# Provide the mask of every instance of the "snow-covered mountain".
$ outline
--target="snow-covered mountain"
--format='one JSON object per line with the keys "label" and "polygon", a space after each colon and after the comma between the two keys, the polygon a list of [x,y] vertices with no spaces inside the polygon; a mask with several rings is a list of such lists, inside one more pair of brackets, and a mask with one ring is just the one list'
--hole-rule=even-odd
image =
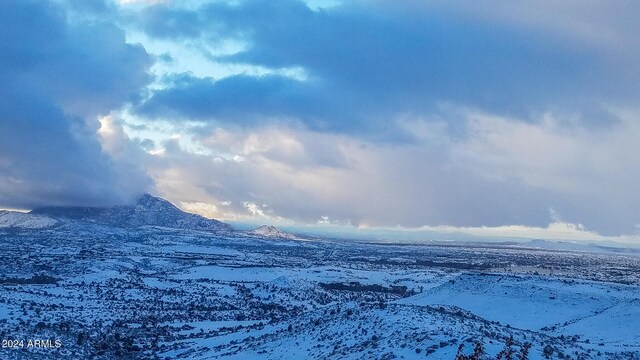
{"label": "snow-covered mountain", "polygon": [[296,239],[295,235],[282,231],[274,226],[266,225],[262,225],[254,230],[249,232],[249,234],[262,237],[274,238],[287,239]]}
{"label": "snow-covered mountain", "polygon": [[232,231],[231,226],[218,220],[208,219],[202,216],[185,212],[179,209],[168,201],[148,194],[138,196],[134,204],[101,208],[93,207],[45,207],[32,210],[28,215],[35,216],[44,216],[52,218],[78,220],[119,227],[130,228],[145,226],[158,226],[183,229],[211,231]]}

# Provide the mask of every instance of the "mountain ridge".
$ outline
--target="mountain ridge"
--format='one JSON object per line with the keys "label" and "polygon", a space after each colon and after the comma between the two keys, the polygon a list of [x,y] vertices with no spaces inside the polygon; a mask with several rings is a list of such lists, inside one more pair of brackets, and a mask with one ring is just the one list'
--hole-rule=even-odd
{"label": "mountain ridge", "polygon": [[126,228],[135,228],[143,226],[160,226],[173,228],[208,231],[232,231],[231,225],[214,219],[209,219],[200,215],[184,212],[167,200],[148,194],[138,196],[133,204],[108,207],[43,207],[34,209],[28,214],[49,217],[84,221]]}

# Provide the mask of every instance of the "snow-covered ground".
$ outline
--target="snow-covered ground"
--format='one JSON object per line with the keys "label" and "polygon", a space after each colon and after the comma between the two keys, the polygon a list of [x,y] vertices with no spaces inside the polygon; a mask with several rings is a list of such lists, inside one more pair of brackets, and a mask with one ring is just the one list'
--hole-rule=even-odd
{"label": "snow-covered ground", "polygon": [[460,344],[468,353],[476,340],[482,342],[489,353],[495,355],[512,335],[517,350],[526,343],[532,343],[529,359],[640,359],[640,259],[636,255],[537,249],[509,246],[375,244],[350,241],[309,240],[236,232],[217,233],[151,226],[125,229],[70,221],[39,227],[14,225],[30,223],[35,219],[19,220],[12,214],[11,225],[0,231],[0,331],[5,339],[53,338],[61,341],[61,348],[0,349],[0,359],[100,358],[223,359],[422,359],[453,359]]}

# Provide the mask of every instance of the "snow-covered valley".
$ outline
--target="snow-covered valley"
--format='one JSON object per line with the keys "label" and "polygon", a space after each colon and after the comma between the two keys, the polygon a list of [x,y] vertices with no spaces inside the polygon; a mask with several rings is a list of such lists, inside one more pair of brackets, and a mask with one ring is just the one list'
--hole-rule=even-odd
{"label": "snow-covered valley", "polygon": [[[152,225],[118,227],[108,223],[74,220],[44,220],[43,214],[34,219],[21,218],[0,229],[0,332],[2,339],[25,340],[24,346],[0,348],[1,359],[93,358],[98,359],[305,359],[454,359],[460,347],[463,353],[470,353],[475,342],[482,342],[488,354],[497,355],[511,336],[516,350],[530,342],[529,359],[640,359],[640,257],[635,254],[546,250],[511,244],[480,245],[468,244],[386,244],[312,238],[300,241],[269,228],[269,233],[233,231],[223,226],[216,231]],[[60,347],[26,347],[28,339],[60,340]]]}

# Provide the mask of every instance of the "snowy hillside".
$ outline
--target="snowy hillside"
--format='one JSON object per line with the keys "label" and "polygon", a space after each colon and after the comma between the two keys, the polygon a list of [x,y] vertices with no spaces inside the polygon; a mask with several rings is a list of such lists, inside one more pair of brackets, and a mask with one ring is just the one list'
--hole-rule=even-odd
{"label": "snowy hillside", "polygon": [[54,225],[58,222],[56,220],[46,216],[28,214],[19,212],[0,210],[0,228],[14,228],[39,229],[49,227]]}

